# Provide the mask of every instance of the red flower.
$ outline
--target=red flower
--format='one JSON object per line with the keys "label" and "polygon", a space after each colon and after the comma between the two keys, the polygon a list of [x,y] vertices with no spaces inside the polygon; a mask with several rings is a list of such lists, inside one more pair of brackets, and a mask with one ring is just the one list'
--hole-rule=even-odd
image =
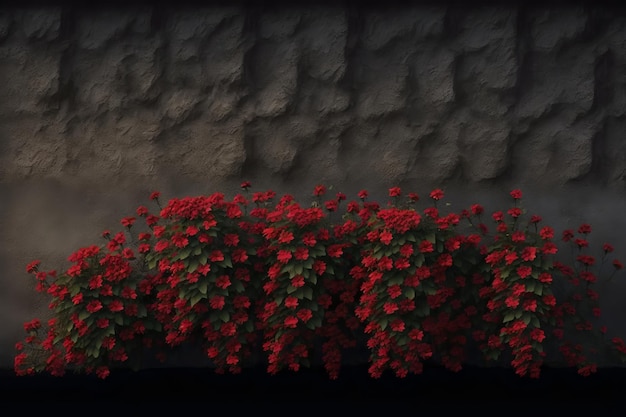
{"label": "red flower", "polygon": [[161,193],[158,191],[153,191],[150,195],[150,200],[158,200],[158,197],[159,199]]}
{"label": "red flower", "polygon": [[390,323],[390,327],[393,328],[391,329],[397,332],[403,332],[405,329],[405,322],[400,319],[396,319]]}
{"label": "red flower", "polygon": [[546,272],[540,274],[538,280],[542,283],[550,284],[552,281],[552,275]]}
{"label": "red flower", "polygon": [[434,251],[434,249],[433,245],[430,241],[424,240],[419,245],[419,251],[422,253],[430,253]]}
{"label": "red flower", "polygon": [[609,253],[614,251],[614,250],[613,246],[607,243],[606,242],[603,246],[603,250],[605,253]]}
{"label": "red flower", "polygon": [[78,305],[78,304],[82,303],[83,299],[83,294],[81,293],[79,293],[72,297],[72,302],[74,305]]}
{"label": "red flower", "polygon": [[511,217],[516,218],[522,215],[522,210],[519,208],[515,207],[510,209],[507,212]]}
{"label": "red flower", "polygon": [[534,224],[538,223],[542,221],[542,219],[541,217],[537,215],[533,215],[532,217],[531,215],[530,223]]}
{"label": "red flower", "polygon": [[96,374],[99,378],[103,379],[107,378],[110,374],[110,371],[108,367],[104,366],[101,366],[96,369]]}
{"label": "red flower", "polygon": [[581,224],[578,229],[578,233],[583,234],[587,234],[591,233],[591,226],[588,224]]}
{"label": "red flower", "polygon": [[291,285],[295,288],[299,288],[303,286],[304,286],[305,280],[304,282],[304,277],[301,275],[295,275],[291,280]]}
{"label": "red flower", "polygon": [[222,275],[217,278],[215,283],[216,287],[220,288],[221,289],[225,289],[227,288],[232,284],[228,275]]}
{"label": "red flower", "polygon": [[524,242],[526,238],[524,232],[522,231],[515,231],[511,236],[511,240],[514,242],[519,243]]}
{"label": "red flower", "polygon": [[125,217],[121,220],[121,224],[125,227],[126,227],[130,228],[136,220],[135,217]]}
{"label": "red flower", "polygon": [[241,183],[240,187],[245,190],[246,190],[251,187],[251,183],[249,181],[245,181]]}
{"label": "red flower", "polygon": [[401,285],[393,285],[390,287],[388,287],[387,292],[392,299],[394,299],[402,295],[402,290],[400,286]]}
{"label": "red flower", "polygon": [[37,271],[37,267],[39,266],[40,262],[39,260],[34,260],[27,265],[26,269],[27,273],[32,273]]}
{"label": "red flower", "polygon": [[289,262],[289,261],[292,257],[292,253],[288,250],[280,250],[277,255],[277,259],[280,263],[285,264]]}
{"label": "red flower", "polygon": [[393,235],[388,231],[386,230],[381,233],[380,234],[380,240],[382,244],[388,245],[390,244],[393,238]]}
{"label": "red flower", "polygon": [[444,193],[443,190],[439,189],[434,189],[436,190],[431,191],[429,195],[433,200],[439,200],[443,198],[444,197]]}
{"label": "red flower", "polygon": [[41,323],[39,319],[34,319],[30,321],[25,323],[24,324],[24,328],[26,332],[28,332],[35,331],[41,327]]}
{"label": "red flower", "polygon": [[562,240],[565,242],[569,242],[574,236],[573,231],[568,229],[568,230],[563,231],[562,236]]}
{"label": "red flower", "polygon": [[399,197],[401,194],[401,188],[397,187],[394,187],[389,189],[389,196],[392,197]]}
{"label": "red flower", "polygon": [[502,222],[504,218],[503,213],[500,211],[496,211],[498,212],[494,212],[492,215],[493,220],[497,222]]}
{"label": "red flower", "polygon": [[530,333],[531,339],[537,341],[537,342],[541,342],[545,339],[545,335],[542,329],[534,328]]}
{"label": "red flower", "polygon": [[536,258],[536,254],[537,248],[533,246],[528,246],[530,247],[525,247],[522,251],[521,258],[525,261],[532,261]]}
{"label": "red flower", "polygon": [[615,268],[615,269],[619,270],[623,268],[623,265],[619,260],[615,259],[612,263]]}
{"label": "red flower", "polygon": [[94,300],[92,301],[91,301],[87,304],[86,309],[89,313],[94,313],[102,309],[102,303],[98,300]]}
{"label": "red flower", "polygon": [[515,189],[511,191],[510,194],[513,199],[517,200],[522,198],[522,194],[521,190],[517,189]]}
{"label": "red flower", "polygon": [[123,303],[118,300],[112,300],[114,301],[110,302],[108,306],[110,311],[113,312],[118,312],[123,310],[124,308]]}
{"label": "red flower", "polygon": [[336,200],[329,200],[324,203],[325,207],[329,212],[333,212],[337,210],[338,208],[338,201]]}
{"label": "red flower", "polygon": [[294,238],[294,236],[292,232],[285,230],[283,230],[279,233],[278,238],[278,242],[282,244],[285,244],[291,242]]}
{"label": "red flower", "polygon": [[358,192],[358,196],[361,200],[365,200],[368,196],[368,191],[366,190],[362,190]]}
{"label": "red flower", "polygon": [[209,258],[211,261],[212,262],[220,262],[224,260],[224,255],[221,251],[217,250],[213,250],[215,251],[212,251],[209,257]]}
{"label": "red flower", "polygon": [[295,259],[300,260],[304,260],[308,259],[309,255],[309,252],[307,248],[303,247],[298,247],[295,252],[294,255]]}
{"label": "red flower", "polygon": [[324,195],[326,191],[326,187],[323,185],[319,185],[315,186],[313,194],[315,195],[313,196],[320,196]]}
{"label": "red flower", "polygon": [[284,302],[285,306],[286,307],[290,309],[294,309],[298,306],[299,302],[298,298],[292,296],[288,296],[285,300]]}
{"label": "red flower", "polygon": [[516,271],[519,277],[523,279],[527,277],[532,273],[532,269],[531,267],[522,265],[523,266],[519,266]]}
{"label": "red flower", "polygon": [[215,295],[217,296],[214,296],[209,299],[209,303],[210,307],[216,310],[220,310],[224,307],[225,303],[225,300],[223,296]]}
{"label": "red flower", "polygon": [[298,318],[293,316],[289,316],[285,318],[284,322],[284,326],[288,328],[297,328]]}
{"label": "red flower", "polygon": [[471,212],[475,215],[480,215],[484,212],[484,208],[480,205],[479,204],[475,204],[471,206]]}
{"label": "red flower", "polygon": [[408,196],[411,201],[416,202],[419,200],[419,195],[415,193],[409,193]]}
{"label": "red flower", "polygon": [[311,310],[309,309],[302,309],[297,312],[297,316],[301,321],[305,323],[309,321],[312,317],[313,315]]}
{"label": "red flower", "polygon": [[388,302],[383,305],[383,309],[386,314],[390,315],[397,311],[399,308],[397,304],[396,303]]}

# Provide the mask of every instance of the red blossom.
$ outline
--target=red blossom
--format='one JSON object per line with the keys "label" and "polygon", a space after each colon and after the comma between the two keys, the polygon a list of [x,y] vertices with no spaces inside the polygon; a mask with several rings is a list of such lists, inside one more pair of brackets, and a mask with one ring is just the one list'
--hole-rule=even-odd
{"label": "red blossom", "polygon": [[434,200],[440,200],[444,197],[444,193],[443,190],[439,189],[435,189],[430,192],[429,197]]}
{"label": "red blossom", "polygon": [[315,196],[321,196],[325,194],[326,192],[326,187],[323,185],[318,185],[316,186],[315,186],[313,194]]}
{"label": "red blossom", "polygon": [[518,200],[522,198],[522,194],[521,190],[517,189],[515,189],[511,191],[510,194],[513,199]]}
{"label": "red blossom", "polygon": [[134,223],[136,219],[135,217],[125,217],[121,220],[121,224],[125,227],[130,228]]}
{"label": "red blossom", "polygon": [[402,192],[400,187],[393,187],[389,189],[389,196],[392,197],[397,197],[401,196]]}

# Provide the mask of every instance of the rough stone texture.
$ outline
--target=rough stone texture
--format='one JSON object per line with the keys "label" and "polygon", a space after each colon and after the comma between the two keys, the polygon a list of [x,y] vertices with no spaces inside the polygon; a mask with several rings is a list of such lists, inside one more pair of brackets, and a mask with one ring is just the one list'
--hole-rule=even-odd
{"label": "rough stone texture", "polygon": [[[13,345],[21,336],[21,324],[46,305],[32,290],[23,266],[38,257],[50,266],[62,264],[69,253],[80,246],[93,243],[103,229],[112,228],[155,188],[167,196],[235,190],[241,180],[251,180],[258,189],[271,188],[308,198],[310,188],[322,182],[351,193],[367,187],[375,198],[384,199],[388,188],[397,184],[424,194],[432,187],[447,187],[456,205],[480,195],[493,203],[506,201],[509,188],[523,187],[556,226],[576,221],[593,223],[599,239],[613,242],[626,260],[626,239],[621,231],[626,205],[626,17],[616,9],[597,7],[462,6],[442,3],[373,9],[341,6],[273,7],[122,7],[97,9],[62,7],[0,8],[0,189],[0,228],[3,238],[0,248],[0,366],[11,366]],[[608,317],[624,317],[626,303],[613,297],[604,310]],[[626,337],[625,322],[614,320],[615,331]],[[624,285],[617,283],[610,293],[619,294]]]}

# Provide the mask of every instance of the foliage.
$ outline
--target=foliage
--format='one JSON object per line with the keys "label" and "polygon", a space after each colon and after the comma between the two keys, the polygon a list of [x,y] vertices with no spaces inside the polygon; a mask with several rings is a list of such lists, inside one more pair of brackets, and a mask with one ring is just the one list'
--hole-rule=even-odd
{"label": "foliage", "polygon": [[[241,193],[229,200],[222,194],[172,199],[161,208],[158,191],[150,195],[160,211],[154,215],[143,205],[135,211],[145,222],[145,229],[133,237],[136,217],[124,217],[121,222],[126,231],[102,233],[108,243],[79,249],[68,258],[72,265],[61,273],[39,270],[40,261],[29,263],[26,271],[36,276],[36,290],[50,295],[53,317],[44,327],[38,318],[24,324],[28,337],[16,345],[15,370],[21,375],[44,371],[61,376],[66,370],[94,372],[103,379],[117,366],[142,367],[142,361],[153,355],[163,360],[179,346],[199,347],[218,372],[237,373],[261,351],[265,356],[268,372],[275,373],[285,368],[295,371],[320,359],[330,378],[338,378],[343,357],[360,348],[370,350],[370,376],[379,378],[387,369],[399,377],[422,372],[424,361],[435,361],[458,372],[472,352],[480,352],[486,363],[506,360],[519,376],[539,377],[543,362],[560,354],[569,366],[577,367],[582,376],[597,371],[596,355],[609,352],[626,361],[626,343],[616,336],[607,342],[607,328],[600,323],[599,295],[594,286],[610,279],[623,265],[613,258],[609,277],[602,277],[589,246],[590,225],[563,231],[562,242],[574,248],[574,259],[569,263],[557,258],[556,232],[537,215],[528,218],[520,205],[522,191],[512,190],[512,206],[491,215],[491,228],[484,223],[484,209],[479,203],[459,212],[445,213],[440,205],[445,193],[438,188],[430,193],[427,206],[419,210],[420,198],[413,192],[404,197],[401,188],[391,187],[387,206],[369,201],[366,189],[358,193],[359,200],[348,201],[342,192],[326,200],[329,189],[321,184],[314,189],[314,203],[304,207],[288,194],[278,197],[271,191],[249,193],[250,183],[244,182]],[[607,263],[614,247],[604,243],[600,265]]]}

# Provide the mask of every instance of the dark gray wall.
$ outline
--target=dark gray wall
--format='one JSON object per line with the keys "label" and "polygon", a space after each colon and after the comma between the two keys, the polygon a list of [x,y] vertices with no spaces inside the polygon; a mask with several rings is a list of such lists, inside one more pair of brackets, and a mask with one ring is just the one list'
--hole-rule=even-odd
{"label": "dark gray wall", "polygon": [[[397,185],[425,195],[434,186],[445,188],[454,209],[476,202],[501,210],[510,189],[520,187],[528,194],[525,205],[556,227],[576,226],[583,221],[592,223],[598,244],[609,239],[626,261],[626,140],[626,13],[612,7],[568,6],[469,5],[443,2],[401,7],[367,8],[335,6],[271,7],[267,8],[142,6],[82,9],[73,6],[0,8],[0,237],[0,365],[12,366],[13,344],[22,337],[21,322],[44,312],[48,301],[35,295],[24,267],[31,259],[42,258],[45,268],[61,268],[67,256],[78,247],[98,242],[102,229],[113,229],[157,188],[166,198],[191,193],[236,192],[240,180],[251,180],[257,190],[271,188],[306,198],[314,185],[321,182],[351,194],[365,187],[384,200],[387,188]],[[623,276],[604,290],[605,314],[617,335],[626,336],[626,284]]]}

